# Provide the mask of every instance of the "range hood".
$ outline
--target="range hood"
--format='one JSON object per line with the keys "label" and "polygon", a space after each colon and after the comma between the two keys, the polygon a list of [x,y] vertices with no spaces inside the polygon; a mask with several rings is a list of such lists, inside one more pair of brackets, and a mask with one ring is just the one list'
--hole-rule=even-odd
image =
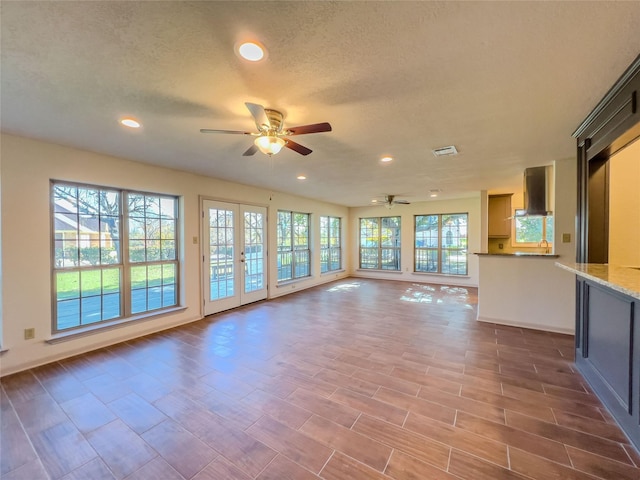
{"label": "range hood", "polygon": [[546,216],[552,214],[554,198],[554,185],[553,166],[543,166],[539,167],[534,167],[525,169],[524,176],[524,215]]}

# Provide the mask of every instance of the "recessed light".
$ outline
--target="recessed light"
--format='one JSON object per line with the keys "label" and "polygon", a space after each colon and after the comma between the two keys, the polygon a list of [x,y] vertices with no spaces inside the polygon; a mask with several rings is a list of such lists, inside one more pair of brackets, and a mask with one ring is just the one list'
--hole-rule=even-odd
{"label": "recessed light", "polygon": [[378,200],[377,199],[373,199],[372,198],[371,203],[378,203]]}
{"label": "recessed light", "polygon": [[256,62],[261,60],[265,57],[266,53],[265,49],[262,45],[254,41],[249,42],[244,42],[238,46],[238,54],[243,58],[247,60],[252,62]]}
{"label": "recessed light", "polygon": [[129,117],[125,117],[120,120],[120,123],[125,126],[131,128],[140,128],[141,126],[140,122],[139,122],[133,118]]}
{"label": "recessed light", "polygon": [[438,194],[442,191],[439,189],[431,189],[430,192],[430,197],[432,197],[433,198],[438,196]]}
{"label": "recessed light", "polygon": [[304,175],[298,175],[297,178],[299,180],[305,180],[308,178]]}
{"label": "recessed light", "polygon": [[393,161],[393,158],[390,156],[384,156],[386,157],[382,157],[380,161],[386,163]]}
{"label": "recessed light", "polygon": [[433,198],[438,196],[438,194],[436,193],[431,193],[430,196],[431,197]]}

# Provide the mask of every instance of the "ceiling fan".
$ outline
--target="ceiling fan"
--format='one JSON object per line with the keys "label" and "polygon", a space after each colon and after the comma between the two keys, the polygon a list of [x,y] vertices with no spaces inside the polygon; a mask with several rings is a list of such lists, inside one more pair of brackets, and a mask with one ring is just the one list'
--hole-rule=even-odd
{"label": "ceiling fan", "polygon": [[395,199],[395,195],[385,195],[384,198],[384,202],[379,202],[376,200],[372,201],[380,205],[384,205],[386,208],[391,209],[395,205],[401,204],[402,205],[406,205],[410,204],[410,202],[405,200],[397,200]]}
{"label": "ceiling fan", "polygon": [[331,131],[333,129],[328,122],[285,128],[283,125],[284,115],[280,112],[276,110],[265,108],[261,105],[247,102],[245,104],[253,117],[255,121],[258,132],[253,132],[230,130],[200,129],[200,133],[216,133],[250,135],[256,137],[252,146],[243,153],[243,156],[250,156],[255,154],[259,150],[263,153],[270,156],[279,152],[284,147],[288,148],[302,155],[312,154],[312,150],[285,137],[298,135]]}

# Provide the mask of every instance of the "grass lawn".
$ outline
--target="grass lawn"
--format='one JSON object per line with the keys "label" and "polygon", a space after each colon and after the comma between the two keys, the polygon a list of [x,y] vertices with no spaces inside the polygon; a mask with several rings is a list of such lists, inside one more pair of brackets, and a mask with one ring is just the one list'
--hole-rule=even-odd
{"label": "grass lawn", "polygon": [[[121,289],[120,268],[91,269],[67,272],[61,271],[56,273],[56,288],[58,301],[103,294],[118,293]],[[175,283],[175,264],[154,264],[150,265],[134,266],[130,268],[131,276],[130,280],[132,289],[158,286]]]}

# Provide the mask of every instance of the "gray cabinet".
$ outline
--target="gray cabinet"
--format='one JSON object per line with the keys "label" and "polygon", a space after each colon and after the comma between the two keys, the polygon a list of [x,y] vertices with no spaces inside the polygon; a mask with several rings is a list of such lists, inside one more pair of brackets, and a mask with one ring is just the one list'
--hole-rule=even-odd
{"label": "gray cabinet", "polygon": [[588,280],[577,278],[578,294],[577,298],[578,326],[576,333],[576,366],[618,422],[636,448],[640,449],[640,325],[637,318],[640,307],[640,301]]}

